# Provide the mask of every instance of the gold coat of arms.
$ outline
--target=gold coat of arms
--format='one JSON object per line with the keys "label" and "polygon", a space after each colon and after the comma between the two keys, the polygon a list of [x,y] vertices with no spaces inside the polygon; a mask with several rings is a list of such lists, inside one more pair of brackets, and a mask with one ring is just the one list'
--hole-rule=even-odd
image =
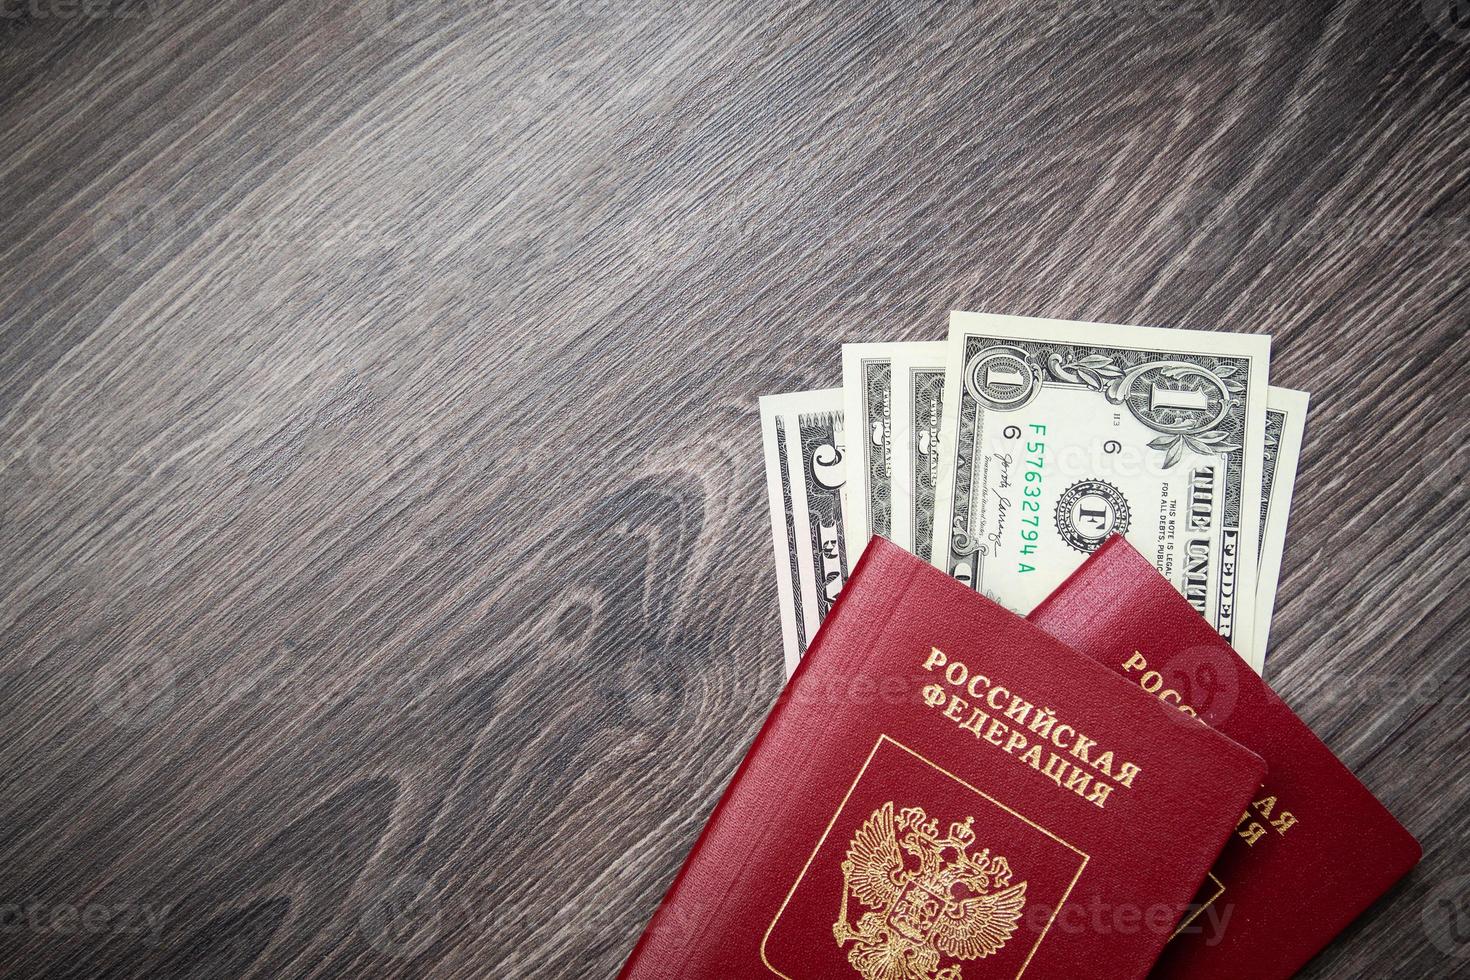
{"label": "gold coat of arms", "polygon": [[[959,963],[940,967],[946,958],[961,961],[982,958],[1000,951],[1014,933],[1025,904],[1026,881],[1011,885],[1012,871],[1005,857],[992,855],[987,847],[977,853],[970,851],[976,839],[973,816],[952,824],[942,837],[938,823],[917,806],[897,812],[891,800],[872,813],[852,838],[843,864],[844,888],[839,917],[832,930],[840,948],[852,943],[847,959],[864,980],[963,980]],[[856,924],[850,922],[849,900],[859,908]]]}

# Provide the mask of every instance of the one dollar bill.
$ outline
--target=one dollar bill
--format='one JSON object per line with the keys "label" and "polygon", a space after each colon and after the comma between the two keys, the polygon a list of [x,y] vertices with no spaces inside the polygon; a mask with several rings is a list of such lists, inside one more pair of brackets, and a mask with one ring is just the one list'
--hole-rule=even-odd
{"label": "one dollar bill", "polygon": [[895,350],[902,345],[886,343],[844,344],[841,352],[844,415],[851,432],[848,448],[847,498],[848,502],[847,547],[852,556],[859,556],[873,534],[890,537],[892,532],[892,480],[893,470],[891,410],[892,404],[892,363]]}
{"label": "one dollar bill", "polygon": [[1261,514],[1260,550],[1255,635],[1250,662],[1258,674],[1263,672],[1285,544],[1286,534],[1309,403],[1309,393],[1277,387],[1268,387],[1266,403],[1266,427]]}
{"label": "one dollar bill", "polygon": [[939,429],[942,416],[946,345],[942,342],[905,344],[894,356],[892,363],[892,454],[894,460],[892,486],[892,540],[926,561],[931,560],[934,534],[934,509],[939,463]]}
{"label": "one dollar bill", "polygon": [[820,624],[835,601],[849,571],[844,490],[847,469],[845,454],[846,438],[841,388],[761,397],[759,401],[787,674],[793,672]]}
{"label": "one dollar bill", "polygon": [[[908,419],[901,425],[896,414],[906,394],[900,376],[916,359],[931,361],[943,344],[889,342],[846,344],[842,348],[844,411],[851,434],[848,449],[848,550],[853,557],[860,554],[874,534],[886,537],[914,552],[911,501],[899,501],[900,485],[911,494],[909,447]],[[926,534],[923,549],[927,552],[932,534]]]}
{"label": "one dollar bill", "polygon": [[1123,533],[1249,661],[1253,654],[1269,337],[1160,329],[954,312],[947,347],[933,562],[959,580],[1024,615],[1112,534]]}

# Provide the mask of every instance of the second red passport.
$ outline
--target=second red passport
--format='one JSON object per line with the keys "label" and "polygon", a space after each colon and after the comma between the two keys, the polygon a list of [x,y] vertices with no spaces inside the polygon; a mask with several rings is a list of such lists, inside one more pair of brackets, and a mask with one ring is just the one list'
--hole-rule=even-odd
{"label": "second red passport", "polygon": [[1277,980],[1290,976],[1420,860],[1420,845],[1153,566],[1121,537],[1113,537],[1029,616],[1034,623],[1098,660],[1180,712],[1198,717],[1260,752],[1270,767],[1265,785],[1247,808],[1214,869],[1186,929],[1168,946],[1153,974],[1154,980]]}
{"label": "second red passport", "polygon": [[627,978],[954,980],[1143,976],[1154,962],[1266,771],[1261,759],[880,538],[875,538],[733,779],[621,974]]}

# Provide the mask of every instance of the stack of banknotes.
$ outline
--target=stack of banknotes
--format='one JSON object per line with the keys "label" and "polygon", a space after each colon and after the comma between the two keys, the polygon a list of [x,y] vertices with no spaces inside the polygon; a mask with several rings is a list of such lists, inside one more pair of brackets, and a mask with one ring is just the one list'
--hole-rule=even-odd
{"label": "stack of banknotes", "polygon": [[871,536],[883,535],[988,597],[1025,616],[1113,533],[1124,534],[1258,672],[1262,674],[1309,396],[1269,384],[1270,338],[1262,335],[1166,329],[954,312],[944,342],[846,344],[842,350],[841,387],[763,397],[760,404],[787,672],[795,667]]}

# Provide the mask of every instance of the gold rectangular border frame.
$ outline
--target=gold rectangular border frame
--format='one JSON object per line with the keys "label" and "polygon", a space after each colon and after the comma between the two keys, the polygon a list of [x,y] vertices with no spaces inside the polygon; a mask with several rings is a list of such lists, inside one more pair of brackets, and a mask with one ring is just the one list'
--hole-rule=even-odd
{"label": "gold rectangular border frame", "polygon": [[1224,884],[1212,871],[1207,873],[1207,877],[1214,882],[1217,889],[1211,897],[1204,902],[1191,914],[1182,920],[1170,938],[1170,943],[1223,895],[1226,889]]}
{"label": "gold rectangular border frame", "polygon": [[1015,980],[1023,975],[1088,864],[1090,856],[1040,825],[999,801],[885,733],[878,738],[803,868],[761,940],[760,951],[762,963],[774,974],[784,980],[796,980],[774,967],[767,958],[766,947],[769,938],[845,807],[879,749],[886,742],[905,752],[1047,836],[1082,858],[1082,862],[1017,974]]}

